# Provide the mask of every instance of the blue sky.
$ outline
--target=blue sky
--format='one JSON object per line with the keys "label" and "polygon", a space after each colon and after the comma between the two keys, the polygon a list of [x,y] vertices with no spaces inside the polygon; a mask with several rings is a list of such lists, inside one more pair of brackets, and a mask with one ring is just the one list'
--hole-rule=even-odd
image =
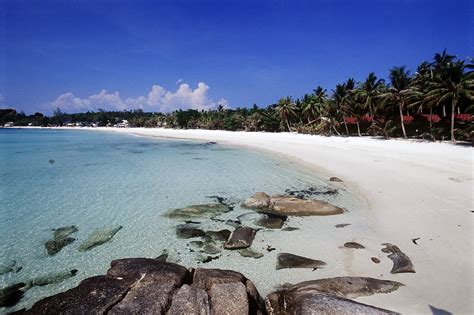
{"label": "blue sky", "polygon": [[444,49],[463,58],[473,54],[474,8],[470,1],[405,0],[351,1],[328,0],[300,1],[190,1],[44,1],[0,0],[0,107],[12,107],[30,113],[37,111],[50,112],[56,105],[69,112],[101,108],[108,109],[139,108],[168,111],[177,108],[208,108],[220,103],[232,107],[257,105],[264,106],[276,102],[279,97],[290,95],[298,97],[320,85],[330,90],[337,83],[351,77],[361,80],[372,70],[382,77],[386,76],[389,68],[396,65],[406,65],[413,70],[422,60],[431,60],[434,53]]}

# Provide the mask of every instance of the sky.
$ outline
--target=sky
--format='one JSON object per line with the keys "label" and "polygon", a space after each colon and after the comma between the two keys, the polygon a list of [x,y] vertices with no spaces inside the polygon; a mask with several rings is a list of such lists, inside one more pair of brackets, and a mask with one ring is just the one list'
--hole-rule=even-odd
{"label": "sky", "polygon": [[38,111],[48,113],[59,107],[69,113],[101,109],[111,110],[138,109],[166,112],[181,108],[209,109],[221,104],[227,107],[267,106],[288,95],[299,97],[321,85],[330,91],[336,84],[351,77],[362,81],[371,70],[381,77],[386,77],[391,66],[407,65],[413,72],[418,64],[444,49],[462,58],[474,55],[474,1],[468,0],[346,0],[281,1],[239,0],[212,1],[208,0],[134,1],[77,0],[49,1],[0,0],[0,108],[13,108],[31,114]]}

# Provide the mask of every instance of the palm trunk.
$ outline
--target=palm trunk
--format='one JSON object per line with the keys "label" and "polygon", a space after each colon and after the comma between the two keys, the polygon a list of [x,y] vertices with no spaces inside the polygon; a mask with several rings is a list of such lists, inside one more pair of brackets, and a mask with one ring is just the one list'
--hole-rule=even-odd
{"label": "palm trunk", "polygon": [[404,124],[403,119],[403,113],[402,111],[403,107],[403,103],[400,103],[399,106],[400,115],[402,131],[403,132],[403,136],[406,140],[407,137]]}
{"label": "palm trunk", "polygon": [[443,105],[443,117],[446,117],[446,107],[447,106]]}
{"label": "palm trunk", "polygon": [[452,101],[451,118],[451,142],[455,142],[456,141],[454,133],[454,125],[455,111],[456,103],[456,99],[453,95]]}
{"label": "palm trunk", "polygon": [[286,119],[286,123],[288,128],[288,131],[291,132],[291,130],[288,119]]}
{"label": "palm trunk", "polygon": [[357,121],[356,124],[357,126],[358,136],[361,137],[360,126],[359,125],[359,121]]}
{"label": "palm trunk", "polygon": [[433,141],[434,139],[434,137],[432,131],[432,108],[430,105],[430,112],[429,121],[430,135],[432,139]]}
{"label": "palm trunk", "polygon": [[349,132],[347,124],[348,123],[344,121],[345,128],[347,136],[349,136]]}

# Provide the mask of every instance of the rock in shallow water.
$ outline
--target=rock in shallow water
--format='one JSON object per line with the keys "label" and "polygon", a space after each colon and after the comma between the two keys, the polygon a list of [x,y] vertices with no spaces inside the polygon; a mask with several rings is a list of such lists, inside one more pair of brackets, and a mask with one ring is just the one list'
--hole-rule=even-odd
{"label": "rock in shallow water", "polygon": [[393,266],[391,272],[392,274],[401,273],[415,273],[415,270],[413,264],[408,256],[404,253],[396,246],[389,243],[385,243],[381,245],[387,246],[381,250],[383,253],[389,253],[388,257],[393,261]]}
{"label": "rock in shallow water", "polygon": [[246,248],[239,251],[239,252],[241,256],[246,257],[253,258],[257,259],[263,257],[263,254],[254,250],[250,248]]}
{"label": "rock in shallow water", "polygon": [[66,246],[74,242],[76,238],[67,237],[63,238],[50,240],[45,243],[45,247],[47,251],[48,255],[52,256],[57,254],[59,252]]}
{"label": "rock in shallow water", "polygon": [[19,302],[23,296],[24,292],[23,288],[27,285],[24,283],[17,283],[0,289],[0,307],[8,307],[13,306]]}
{"label": "rock in shallow water", "polygon": [[54,239],[57,240],[65,238],[78,231],[78,229],[76,226],[72,225],[73,226],[67,226],[58,228],[52,230],[54,231],[53,236]]}
{"label": "rock in shallow water", "polygon": [[256,192],[256,193],[244,201],[243,205],[244,207],[261,209],[268,208],[270,204],[270,196],[267,194],[263,192]]}
{"label": "rock in shallow water", "polygon": [[346,242],[344,245],[344,247],[354,249],[363,249],[366,248],[362,245],[356,242]]}
{"label": "rock in shallow water", "polygon": [[281,269],[290,268],[310,268],[315,269],[320,268],[326,265],[325,261],[316,260],[296,255],[287,253],[280,253],[277,257],[277,261],[276,268],[277,270]]}
{"label": "rock in shallow water", "polygon": [[183,224],[185,225],[178,225],[176,228],[176,233],[179,238],[187,239],[192,238],[205,236],[206,233],[201,229],[192,226],[188,224]]}
{"label": "rock in shallow water", "polygon": [[224,248],[227,249],[239,249],[246,248],[251,246],[255,236],[256,232],[255,230],[249,227],[238,227],[237,229],[233,231],[226,243],[224,244]]}
{"label": "rock in shallow water", "polygon": [[1,261],[0,262],[0,275],[3,275],[8,273],[13,272],[15,273],[20,271],[23,268],[20,266],[18,266],[16,260],[12,260],[6,259]]}
{"label": "rock in shallow water", "polygon": [[286,216],[282,216],[273,214],[263,214],[255,223],[256,225],[264,227],[270,229],[278,229],[282,228],[283,225],[287,218]]}
{"label": "rock in shallow water", "polygon": [[90,250],[95,247],[102,245],[110,241],[119,230],[122,229],[122,226],[116,226],[118,227],[104,228],[97,229],[91,234],[90,234],[88,238],[79,246],[78,250],[82,252]]}
{"label": "rock in shallow water", "polygon": [[172,209],[163,215],[170,218],[183,219],[207,218],[211,218],[226,212],[230,211],[229,207],[226,205],[218,203],[210,203],[212,204],[192,205],[184,208]]}

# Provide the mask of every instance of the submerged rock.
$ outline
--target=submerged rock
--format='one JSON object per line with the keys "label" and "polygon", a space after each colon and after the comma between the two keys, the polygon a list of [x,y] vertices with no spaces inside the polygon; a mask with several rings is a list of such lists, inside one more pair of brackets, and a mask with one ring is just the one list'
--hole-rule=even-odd
{"label": "submerged rock", "polygon": [[230,210],[228,206],[223,204],[217,203],[210,203],[212,204],[192,205],[184,208],[172,209],[163,215],[170,218],[182,219],[205,218],[211,218],[213,217],[229,211]]}
{"label": "submerged rock", "polygon": [[3,260],[1,261],[0,262],[0,275],[3,275],[8,273],[13,272],[15,273],[20,271],[22,268],[22,267],[17,265],[17,261],[15,260]]}
{"label": "submerged rock", "polygon": [[255,223],[256,225],[264,227],[270,229],[279,229],[283,226],[285,221],[288,220],[286,216],[277,215],[268,213],[269,214],[263,214]]}
{"label": "submerged rock", "polygon": [[23,296],[24,292],[23,288],[27,285],[24,283],[17,283],[0,289],[0,307],[10,307],[15,305],[20,301]]}
{"label": "submerged rock", "polygon": [[171,305],[167,313],[169,315],[195,314],[204,315],[210,315],[211,311],[209,302],[209,298],[207,294],[204,290],[187,285],[189,284],[184,284],[174,295],[172,299]]}
{"label": "submerged rock", "polygon": [[283,227],[282,231],[295,231],[300,229],[296,227],[292,227],[288,226],[284,228]]}
{"label": "submerged rock", "polygon": [[244,257],[254,258],[256,259],[260,258],[264,256],[263,254],[254,250],[250,248],[246,248],[239,251],[240,255]]}
{"label": "submerged rock", "polygon": [[65,238],[78,231],[78,229],[76,226],[72,225],[73,226],[68,226],[62,227],[55,229],[52,230],[54,231],[53,236],[54,240],[64,239]]}
{"label": "submerged rock", "polygon": [[286,253],[280,253],[277,257],[277,261],[276,268],[277,270],[281,269],[290,268],[306,268],[317,269],[322,267],[326,265],[325,261],[316,260],[292,254]]}
{"label": "submerged rock", "polygon": [[192,238],[205,236],[206,234],[203,230],[192,226],[187,224],[183,224],[185,225],[178,225],[176,228],[176,233],[179,238],[187,239]]}
{"label": "submerged rock", "polygon": [[255,236],[256,232],[257,231],[249,227],[238,227],[237,229],[233,231],[226,243],[224,244],[224,248],[227,249],[239,249],[246,248],[251,246]]}
{"label": "submerged rock", "polygon": [[338,190],[336,188],[328,187],[320,187],[316,188],[314,187],[310,187],[305,189],[297,190],[286,189],[285,192],[288,195],[297,197],[301,199],[306,199],[314,197],[320,195],[334,195],[338,194]]}
{"label": "submerged rock", "polygon": [[380,263],[380,259],[376,257],[371,257],[372,262],[377,263],[375,264],[379,264]]}
{"label": "submerged rock", "polygon": [[362,245],[356,242],[346,242],[344,245],[344,247],[354,249],[363,249],[366,248]]}
{"label": "submerged rock", "polygon": [[57,254],[59,252],[66,246],[74,242],[76,238],[67,237],[63,238],[62,238],[50,240],[45,243],[45,247],[47,251],[48,255],[52,256]]}
{"label": "submerged rock", "polygon": [[227,229],[222,229],[224,230],[212,231],[206,231],[205,234],[205,238],[210,240],[217,241],[226,241],[229,237],[231,235],[231,231]]}
{"label": "submerged rock", "polygon": [[28,283],[28,287],[35,286],[43,286],[55,283],[58,283],[63,281],[76,275],[78,271],[77,269],[73,269],[71,270],[63,272],[55,273],[54,273],[47,275],[38,277],[34,279]]}
{"label": "submerged rock", "polygon": [[221,250],[217,247],[214,245],[209,243],[205,243],[202,247],[201,251],[204,253],[211,255],[215,255],[221,252]]}
{"label": "submerged rock", "polygon": [[243,205],[244,207],[261,209],[268,208],[270,205],[270,196],[267,194],[263,192],[257,192],[249,198],[244,201]]}
{"label": "submerged rock", "polygon": [[381,245],[387,246],[381,250],[385,253],[391,253],[387,256],[393,261],[393,266],[391,272],[392,274],[401,273],[415,273],[414,267],[409,257],[404,253],[396,246],[389,243],[385,243]]}
{"label": "submerged rock", "polygon": [[119,230],[122,229],[122,226],[116,226],[118,227],[105,228],[101,228],[97,229],[91,234],[89,236],[79,247],[78,250],[82,252],[87,251],[93,248],[104,244],[110,241]]}

